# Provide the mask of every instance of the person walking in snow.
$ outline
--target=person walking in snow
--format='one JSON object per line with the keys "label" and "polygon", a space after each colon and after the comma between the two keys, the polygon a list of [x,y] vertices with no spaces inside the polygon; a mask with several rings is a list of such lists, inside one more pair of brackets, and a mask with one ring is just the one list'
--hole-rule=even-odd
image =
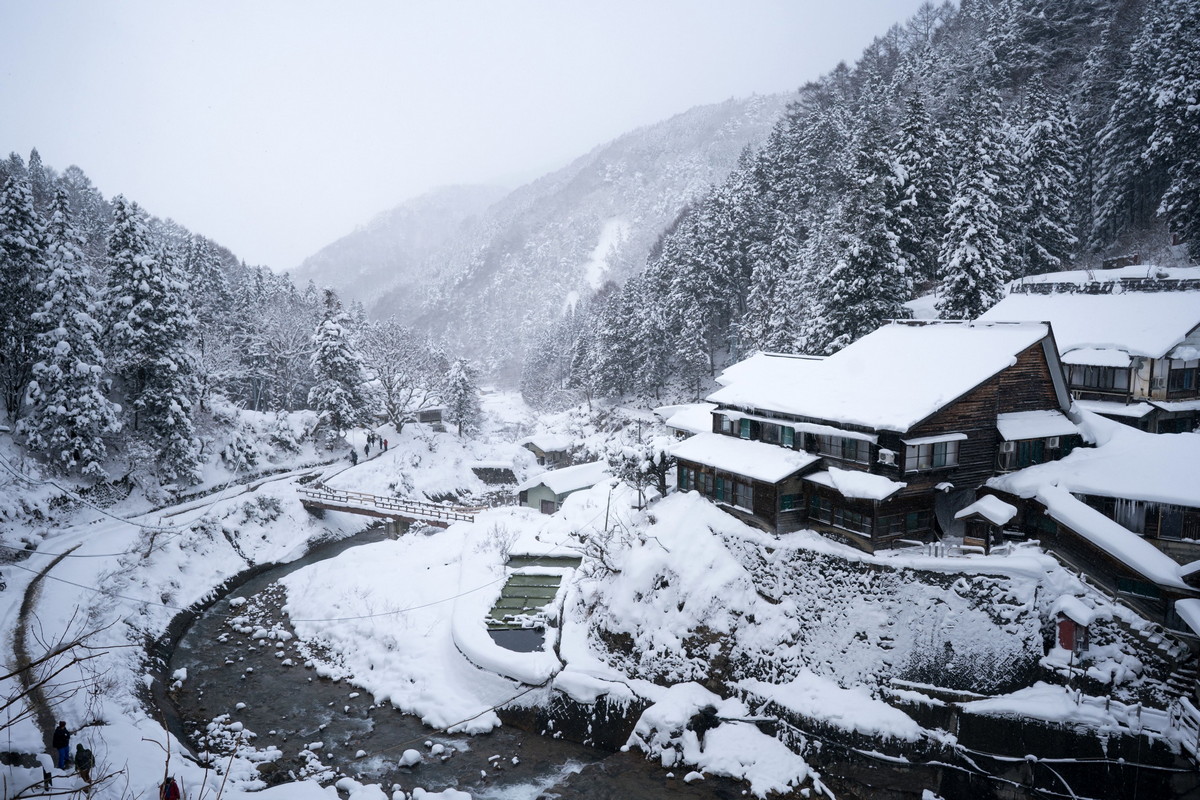
{"label": "person walking in snow", "polygon": [[90,771],[94,764],[94,758],[92,752],[81,744],[78,743],[75,755],[75,766],[80,776],[86,783],[91,784]]}
{"label": "person walking in snow", "polygon": [[168,777],[163,783],[160,788],[159,796],[159,800],[180,800],[181,794],[179,787],[176,781],[173,777]]}
{"label": "person walking in snow", "polygon": [[67,728],[67,723],[61,720],[53,733],[52,744],[57,752],[57,765],[59,769],[65,769],[68,762],[70,753],[69,748],[71,733]]}
{"label": "person walking in snow", "polygon": [[357,465],[358,459],[357,450],[352,447],[349,454],[349,459],[352,466]]}
{"label": "person walking in snow", "polygon": [[383,438],[382,442],[382,446],[383,452],[387,452],[388,448],[388,440]]}
{"label": "person walking in snow", "polygon": [[370,449],[370,442],[368,441],[364,446],[364,455],[365,457],[369,457]]}

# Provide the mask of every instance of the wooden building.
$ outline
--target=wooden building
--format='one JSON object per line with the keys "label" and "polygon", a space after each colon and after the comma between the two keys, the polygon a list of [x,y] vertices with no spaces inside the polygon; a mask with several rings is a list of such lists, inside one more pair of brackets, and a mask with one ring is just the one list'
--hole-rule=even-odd
{"label": "wooden building", "polygon": [[940,531],[962,531],[953,514],[976,500],[976,490],[1000,470],[1061,458],[1081,441],[1076,427],[1066,415],[1071,403],[1050,326],[1042,323],[978,323],[913,321],[890,323],[824,360],[759,354],[721,374],[722,387],[707,399],[715,404],[711,431],[676,445],[679,489],[699,491],[747,521],[777,533],[808,526],[870,551],[900,539],[928,538]]}

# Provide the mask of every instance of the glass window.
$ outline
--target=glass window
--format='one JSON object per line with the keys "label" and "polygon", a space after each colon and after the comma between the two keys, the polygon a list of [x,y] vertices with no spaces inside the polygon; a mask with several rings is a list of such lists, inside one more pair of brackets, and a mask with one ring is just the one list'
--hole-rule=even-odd
{"label": "glass window", "polygon": [[679,471],[679,489],[684,492],[692,490],[692,482],[691,471],[688,467],[680,466]]}
{"label": "glass window", "polygon": [[780,496],[780,511],[789,511],[796,510],[798,506],[799,495],[792,493],[794,494],[785,494]]}
{"label": "glass window", "polygon": [[1198,369],[1194,366],[1186,368],[1184,365],[1191,362],[1172,361],[1168,376],[1167,387],[1169,391],[1184,391],[1196,389],[1198,385],[1197,378]]}
{"label": "glass window", "polygon": [[1130,382],[1130,370],[1126,368],[1093,366],[1089,365],[1072,365],[1070,369],[1070,381],[1073,386],[1103,390],[1128,391]]}
{"label": "glass window", "polygon": [[753,510],[753,493],[751,484],[742,482],[736,482],[734,487],[735,493],[734,504],[748,510]]}
{"label": "glass window", "polygon": [[721,433],[729,434],[733,434],[733,423],[731,419],[724,415],[718,415],[719,429]]}
{"label": "glass window", "polygon": [[777,444],[780,442],[780,426],[772,423],[762,423],[761,428],[761,440],[768,443]]}
{"label": "glass window", "polygon": [[781,442],[784,447],[794,448],[795,444],[794,437],[795,439],[795,432],[793,428],[789,427],[781,427]]}
{"label": "glass window", "polygon": [[719,476],[715,478],[715,499],[720,502],[725,501],[726,497],[727,485],[727,481],[723,478]]}
{"label": "glass window", "polygon": [[853,438],[823,435],[817,435],[818,453],[843,460],[854,461],[860,463],[869,463],[870,445],[867,441]]}
{"label": "glass window", "polygon": [[748,419],[742,419],[740,422],[740,437],[743,439],[751,439],[751,421]]}
{"label": "glass window", "polygon": [[907,446],[905,453],[905,471],[910,472],[946,468],[957,466],[959,446],[959,441],[949,441]]}

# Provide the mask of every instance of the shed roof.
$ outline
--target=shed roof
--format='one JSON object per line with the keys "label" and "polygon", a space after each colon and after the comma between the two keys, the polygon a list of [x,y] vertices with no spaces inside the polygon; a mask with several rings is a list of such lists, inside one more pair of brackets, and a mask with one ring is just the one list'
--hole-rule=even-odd
{"label": "shed roof", "polygon": [[592,487],[609,476],[608,464],[603,461],[585,463],[545,472],[528,479],[518,486],[518,491],[526,491],[540,485],[544,485],[557,495]]}
{"label": "shed roof", "polygon": [[668,427],[696,434],[712,431],[713,422],[712,413],[717,406],[712,403],[698,403],[674,407],[675,411],[665,418],[665,423]]}
{"label": "shed roof", "polygon": [[570,448],[574,442],[572,438],[563,434],[541,433],[527,437],[520,442],[521,446],[531,445],[544,452],[559,452],[564,451]]}
{"label": "shed roof", "polygon": [[818,461],[819,457],[811,454],[757,441],[752,441],[710,432],[699,434],[681,442],[672,449],[672,454],[677,458],[708,466],[769,483],[776,483]]}

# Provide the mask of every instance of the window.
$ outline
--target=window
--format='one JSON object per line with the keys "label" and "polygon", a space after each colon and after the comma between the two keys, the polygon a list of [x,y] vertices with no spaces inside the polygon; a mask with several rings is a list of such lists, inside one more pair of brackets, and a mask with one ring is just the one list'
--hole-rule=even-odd
{"label": "window", "polygon": [[691,491],[692,487],[692,470],[685,466],[679,466],[679,490],[683,492]]}
{"label": "window", "polygon": [[817,435],[817,448],[819,453],[839,459],[864,463],[869,463],[870,449],[870,443],[864,440],[851,438],[826,435]]}
{"label": "window", "polygon": [[742,419],[740,422],[740,438],[745,439],[750,439],[752,427],[751,424],[751,420],[747,419]]}
{"label": "window", "polygon": [[725,479],[719,476],[715,478],[715,492],[714,497],[719,502],[723,502],[726,500],[729,482]]}
{"label": "window", "polygon": [[1199,386],[1197,362],[1190,362],[1178,360],[1171,360],[1167,383],[1168,390],[1173,392],[1194,390]]}
{"label": "window", "polygon": [[1130,383],[1130,372],[1128,368],[1094,366],[1088,365],[1071,365],[1070,370],[1070,382],[1072,386],[1103,390],[1118,391],[1128,391]]}
{"label": "window", "polygon": [[780,511],[790,511],[797,510],[799,506],[799,500],[800,496],[797,494],[785,494],[780,496]]}
{"label": "window", "polygon": [[957,466],[958,461],[959,441],[948,441],[906,446],[905,459],[905,471],[910,472],[945,468]]}
{"label": "window", "polygon": [[781,427],[781,444],[786,447],[791,448],[795,448],[795,431],[793,427]]}
{"label": "window", "polygon": [[[710,473],[704,473],[702,475],[704,484],[702,493],[708,496],[712,496],[714,492],[714,486],[713,475]],[[694,488],[700,489],[698,484],[699,480],[697,478],[697,484]]]}
{"label": "window", "polygon": [[781,437],[780,433],[781,429],[779,425],[771,423],[762,423],[761,428],[761,441],[779,445]]}
{"label": "window", "polygon": [[720,432],[725,434],[732,435],[733,433],[733,422],[728,416],[722,415],[717,415],[717,418]]}
{"label": "window", "polygon": [[1132,578],[1118,577],[1117,581],[1118,587],[1118,592],[1149,598],[1157,599],[1161,597],[1161,592],[1158,586],[1152,583]]}
{"label": "window", "polygon": [[831,524],[833,519],[833,512],[831,500],[814,495],[809,495],[809,515],[810,519],[827,524]]}
{"label": "window", "polygon": [[753,494],[752,487],[749,483],[739,482],[735,482],[733,504],[748,510],[753,510]]}
{"label": "window", "polygon": [[884,516],[877,519],[874,530],[876,535],[880,536],[907,535],[919,534],[930,530],[932,523],[932,511],[917,511],[908,513]]}
{"label": "window", "polygon": [[558,506],[556,502],[552,500],[540,500],[540,510],[542,514],[552,515],[558,510]]}

